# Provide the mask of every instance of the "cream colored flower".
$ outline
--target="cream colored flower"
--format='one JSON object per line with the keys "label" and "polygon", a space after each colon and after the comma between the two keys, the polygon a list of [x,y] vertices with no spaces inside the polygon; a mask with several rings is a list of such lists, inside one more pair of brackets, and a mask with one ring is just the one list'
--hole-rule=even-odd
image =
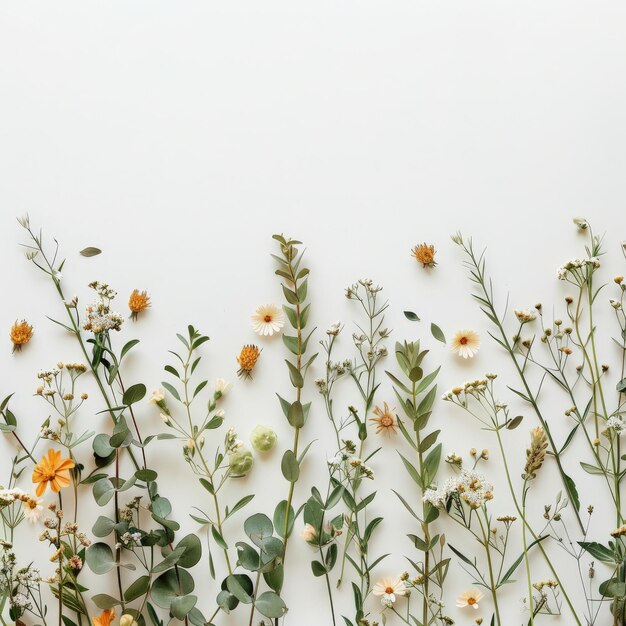
{"label": "cream colored flower", "polygon": [[160,388],[154,390],[150,399],[150,402],[155,403],[153,404],[158,404],[164,400],[165,398],[164,391]]}
{"label": "cream colored flower", "polygon": [[308,543],[312,544],[316,542],[317,538],[317,533],[315,529],[311,524],[307,523],[301,531],[299,536]]}
{"label": "cream colored flower", "polygon": [[278,307],[271,304],[267,304],[258,307],[252,317],[252,326],[254,331],[261,336],[271,336],[279,332],[283,328],[285,320],[283,311]]}
{"label": "cream colored flower", "polygon": [[451,350],[464,359],[473,358],[480,348],[480,338],[477,332],[472,330],[461,330],[454,335],[451,341]]}
{"label": "cream colored flower", "polygon": [[232,386],[230,382],[229,384],[224,378],[217,378],[215,382],[215,388],[214,393],[220,397],[225,396],[230,390]]}
{"label": "cream colored flower", "polygon": [[407,589],[403,581],[399,578],[384,578],[380,580],[372,587],[372,594],[381,598],[381,603],[386,606],[390,606],[396,601],[397,597],[406,595]]}
{"label": "cream colored flower", "polygon": [[462,608],[470,606],[477,610],[479,607],[479,603],[485,595],[479,590],[474,588],[465,591],[457,597],[456,607]]}
{"label": "cream colored flower", "polygon": [[31,524],[35,524],[40,518],[43,512],[43,499],[34,497],[30,497],[23,500],[23,510],[24,516]]}

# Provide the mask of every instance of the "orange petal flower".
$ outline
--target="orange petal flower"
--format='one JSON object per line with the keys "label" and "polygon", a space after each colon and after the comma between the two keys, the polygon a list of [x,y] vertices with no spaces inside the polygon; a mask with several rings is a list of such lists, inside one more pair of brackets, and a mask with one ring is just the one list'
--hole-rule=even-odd
{"label": "orange petal flower", "polygon": [[49,482],[51,488],[54,493],[58,493],[61,489],[70,486],[70,475],[69,470],[75,467],[74,461],[68,458],[63,460],[61,457],[61,451],[50,449],[40,462],[35,466],[32,476],[32,482],[37,484],[36,493],[37,496],[42,496],[46,489]]}
{"label": "orange petal flower", "polygon": [[435,267],[436,263],[435,258],[435,254],[436,252],[434,246],[424,243],[413,247],[412,254],[416,260],[424,266],[422,267]]}
{"label": "orange petal flower", "polygon": [[137,318],[138,314],[150,306],[150,298],[146,290],[140,292],[139,290],[135,289],[131,294],[129,300],[128,305],[131,312],[131,318],[135,321]]}
{"label": "orange petal flower", "polygon": [[22,346],[29,342],[33,335],[33,327],[28,324],[26,320],[19,322],[16,320],[11,329],[10,334],[10,338],[13,344],[13,352],[21,350]]}
{"label": "orange petal flower", "polygon": [[106,609],[98,616],[92,617],[93,626],[110,626],[111,622],[115,619],[116,615],[114,609]]}
{"label": "orange petal flower", "polygon": [[240,367],[238,371],[238,376],[245,378],[251,378],[251,373],[255,366],[260,355],[260,349],[254,345],[245,345],[242,349],[239,356],[237,357],[237,361]]}

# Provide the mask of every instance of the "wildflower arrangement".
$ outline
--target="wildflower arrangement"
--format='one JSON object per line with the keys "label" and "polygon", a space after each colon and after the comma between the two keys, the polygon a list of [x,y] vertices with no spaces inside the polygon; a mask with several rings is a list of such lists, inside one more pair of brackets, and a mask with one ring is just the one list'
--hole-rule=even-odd
{"label": "wildflower arrangement", "polygon": [[[183,330],[152,351],[134,336],[147,316],[158,316],[158,294],[134,288],[122,301],[110,283],[92,279],[78,295],[67,296],[66,262],[59,243],[31,226],[28,216],[20,219],[27,259],[46,279],[51,303],[48,328],[37,321],[37,311],[11,311],[6,348],[15,362],[12,385],[0,403],[0,429],[5,447],[0,477],[0,620],[20,626],[163,626],[178,622],[195,626],[279,626],[293,621],[351,626],[406,625],[421,626],[537,624],[559,616],[576,626],[626,625],[626,524],[622,495],[626,456],[621,439],[626,429],[626,283],[622,272],[605,277],[604,242],[584,218],[573,221],[585,242],[580,253],[556,268],[555,289],[567,288],[554,303],[500,307],[501,293],[490,277],[486,255],[461,233],[453,235],[448,263],[457,247],[468,274],[471,292],[486,321],[484,327],[468,328],[460,318],[448,337],[435,323],[423,334],[417,313],[403,311],[412,332],[390,344],[394,308],[375,281],[361,278],[345,289],[350,321],[334,322],[319,332],[313,320],[337,319],[320,308],[300,240],[273,235],[275,274],[279,279],[263,305],[252,305],[249,328],[212,329],[210,317],[197,326],[181,319]],[[271,377],[280,422],[269,416],[260,424],[236,428],[229,416],[229,398],[258,392],[267,354],[282,354],[285,374]],[[66,337],[71,359],[50,358],[39,371],[21,372],[23,353],[59,329]],[[222,378],[208,376],[212,341],[201,330],[233,333],[239,350],[219,366]],[[411,262],[435,281],[444,259],[442,246],[423,242],[410,249]],[[326,598],[324,608],[307,622],[297,615],[297,598],[287,580]],[[42,415],[19,417],[14,410],[22,373]],[[276,502],[250,486],[250,477],[278,476],[285,497]],[[451,360],[471,373],[467,381],[438,392]],[[506,374],[484,373],[484,361],[495,346],[511,364]],[[452,434],[462,424],[483,444],[455,452]],[[195,496],[188,502],[162,478],[174,473]],[[137,362],[164,362],[163,375],[154,380]],[[387,532],[398,519],[412,528],[406,537]],[[547,394],[564,408],[557,417],[547,403]],[[80,252],[86,259],[103,253],[89,246]]]}

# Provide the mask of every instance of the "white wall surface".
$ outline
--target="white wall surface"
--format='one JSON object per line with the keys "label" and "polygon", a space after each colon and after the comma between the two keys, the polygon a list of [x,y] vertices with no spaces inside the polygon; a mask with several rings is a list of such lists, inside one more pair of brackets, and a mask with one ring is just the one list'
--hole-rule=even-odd
{"label": "white wall surface", "polygon": [[[626,4],[617,1],[333,2],[30,2],[0,2],[0,265],[2,269],[0,395],[16,392],[13,407],[30,439],[48,414],[34,393],[37,371],[61,360],[79,359],[78,347],[45,317],[61,311],[50,286],[23,258],[16,216],[28,211],[32,222],[58,238],[68,259],[64,274],[67,291],[88,299],[86,284],[96,278],[115,286],[123,298],[135,287],[149,289],[154,307],[124,333],[141,339],[127,377],[157,386],[176,334],[190,322],[212,337],[204,349],[207,376],[235,379],[235,356],[242,344],[255,340],[248,318],[258,304],[282,298],[270,253],[275,251],[271,235],[281,231],[306,242],[314,323],[321,328],[340,319],[350,328],[356,309],[343,296],[343,287],[364,276],[384,285],[393,340],[421,337],[432,350],[431,363],[442,363],[441,390],[487,371],[500,371],[503,396],[528,419],[507,441],[513,465],[521,468],[533,415],[506,392],[505,384],[517,384],[505,355],[487,340],[487,323],[472,301],[461,258],[448,236],[459,228],[487,250],[498,296],[503,303],[508,291],[516,309],[542,302],[549,313],[568,291],[555,278],[555,267],[582,252],[571,218],[582,213],[607,237],[606,279],[625,271],[618,244],[625,235]],[[251,508],[270,512],[287,491],[278,462],[291,437],[274,393],[288,390],[281,341],[267,341],[254,382],[237,382],[226,404],[227,416],[245,438],[258,422],[270,424],[279,432],[279,448],[230,494],[257,492]],[[406,567],[403,555],[415,556],[405,534],[416,529],[390,489],[417,497],[394,449],[403,445],[392,439],[375,461],[379,494],[374,509],[385,515],[372,552],[393,552],[378,572],[393,575]],[[286,586],[287,626],[328,624],[324,584],[309,573],[310,548],[295,538],[291,543]],[[486,470],[497,485],[493,514],[513,512],[493,442],[457,409],[439,402],[434,419],[444,431],[444,451],[466,453],[469,446],[494,449]],[[176,449],[164,441],[160,485],[178,504],[174,512],[187,531],[195,530],[188,505],[205,497]],[[331,432],[319,397],[311,384],[305,393],[315,401],[304,439],[317,439],[296,492],[300,503],[323,473],[325,457],[332,452]],[[436,321],[449,336],[460,327],[476,327],[485,341],[477,359],[463,364],[428,335],[429,321]],[[583,505],[597,506],[597,539],[606,540],[608,497],[576,466],[586,452],[583,446],[568,451],[567,461],[581,488]],[[35,339],[20,355],[12,355],[6,334],[13,320],[26,316],[36,327]],[[561,487],[553,465],[541,474],[534,500],[536,519]],[[433,272],[422,271],[409,256],[410,248],[423,240],[437,245],[439,265]],[[506,624],[525,624],[521,583],[504,591]],[[566,399],[556,394],[545,399],[559,439],[567,433]],[[107,426],[95,390],[79,416],[86,428]],[[195,568],[203,611],[209,612],[216,589],[204,566]],[[471,580],[455,563],[448,585],[449,603]],[[139,409],[143,432],[162,430],[157,413],[147,403]],[[41,557],[44,550],[26,527],[21,542],[25,554]],[[0,440],[0,481],[5,479],[12,442]],[[616,357],[607,325],[600,331],[607,362]],[[445,527],[450,542],[474,547],[450,524]],[[87,260],[77,253],[87,245],[102,247],[103,255]],[[550,575],[536,554],[532,561],[535,580]],[[575,586],[571,565],[553,545],[554,554]],[[85,518],[99,514],[85,490]],[[423,317],[419,326],[403,318],[408,308]],[[477,617],[449,608],[462,625]],[[338,604],[347,615],[352,598],[347,590]],[[385,382],[380,398],[393,404],[392,388]],[[339,345],[346,355],[352,346],[347,333]],[[218,622],[224,626],[239,623],[236,617]]]}

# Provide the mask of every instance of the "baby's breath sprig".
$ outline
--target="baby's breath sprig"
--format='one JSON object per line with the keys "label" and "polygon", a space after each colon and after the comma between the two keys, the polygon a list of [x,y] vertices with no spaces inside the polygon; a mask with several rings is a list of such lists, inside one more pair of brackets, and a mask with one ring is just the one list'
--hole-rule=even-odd
{"label": "baby's breath sprig", "polygon": [[[556,568],[543,544],[546,535],[533,529],[526,516],[525,499],[527,491],[525,482],[521,499],[514,488],[508,457],[505,453],[502,432],[516,430],[523,421],[523,416],[511,416],[509,405],[497,398],[495,391],[495,382],[498,377],[496,373],[487,373],[483,378],[475,379],[453,388],[443,394],[442,399],[458,406],[479,422],[483,430],[495,433],[510,493],[517,513],[523,525],[524,551],[516,566],[520,564],[523,557],[526,566],[527,580],[529,592],[528,600],[532,604],[532,591],[530,581],[531,576],[527,554],[531,547],[537,546],[552,574],[559,583],[562,594],[577,624],[582,626],[574,605],[561,582]],[[545,456],[546,450],[545,446],[547,437],[542,428],[535,432],[535,445],[531,445],[525,470],[534,470],[535,475]],[[531,544],[526,543],[526,530],[530,534],[533,540]]]}
{"label": "baby's breath sprig", "polygon": [[[545,419],[539,405],[538,392],[532,392],[531,384],[526,372],[527,358],[519,358],[517,347],[519,334],[514,335],[514,340],[510,338],[504,327],[504,317],[499,314],[496,308],[492,282],[486,275],[486,262],[484,252],[479,255],[475,252],[472,239],[465,240],[460,232],[451,237],[453,241],[462,249],[466,257],[465,265],[468,269],[470,281],[477,287],[478,293],[473,294],[474,299],[478,302],[481,310],[496,328],[498,335],[493,335],[494,339],[509,355],[515,367],[523,387],[522,391],[513,389],[515,393],[532,407],[548,439],[551,456],[555,459],[562,483],[574,507],[576,516],[581,530],[583,529],[583,523],[580,514],[580,501],[575,483],[571,477],[566,473],[561,460],[562,446],[558,446],[554,440],[548,423]],[[526,322],[522,320],[519,324],[523,326]]]}

